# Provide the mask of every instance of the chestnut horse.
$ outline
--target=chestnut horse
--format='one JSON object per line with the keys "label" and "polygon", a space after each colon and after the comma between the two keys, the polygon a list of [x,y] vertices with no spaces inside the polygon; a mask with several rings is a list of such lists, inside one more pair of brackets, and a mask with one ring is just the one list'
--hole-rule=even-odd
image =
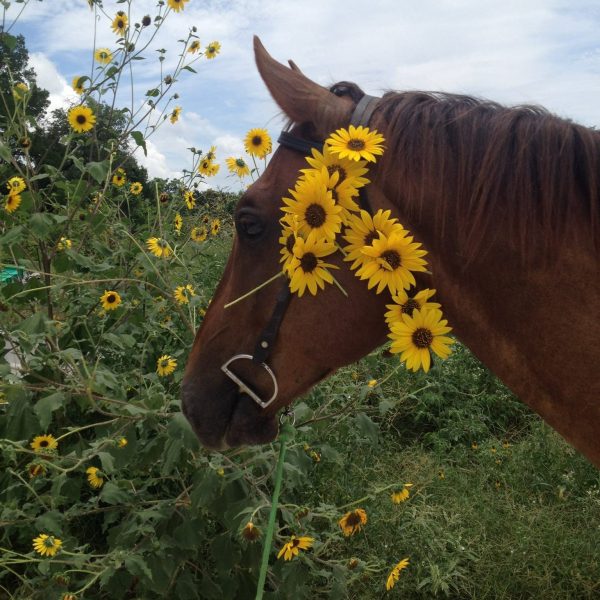
{"label": "chestnut horse", "polygon": [[[456,336],[528,405],[596,465],[600,465],[600,281],[598,229],[600,218],[600,133],[559,118],[536,106],[509,108],[465,96],[423,92],[389,93],[381,98],[369,123],[386,138],[386,152],[370,174],[369,199],[372,210],[390,209],[427,249],[431,273],[422,282],[434,288]],[[183,410],[203,444],[214,449],[268,442],[277,436],[276,412],[340,367],[355,361],[386,341],[384,307],[390,296],[369,291],[338,256],[331,261],[341,266],[336,276],[349,295],[346,299],[334,285],[314,296],[292,297],[268,361],[278,381],[278,397],[266,408],[261,408],[244,390],[225,375],[220,366],[235,354],[252,354],[259,336],[271,317],[283,278],[227,309],[223,306],[279,272],[280,202],[306,165],[303,153],[280,145],[262,176],[242,196],[234,213],[237,233],[229,260],[189,357],[182,388]],[[346,126],[362,93],[355,84],[341,84],[329,90],[307,79],[290,61],[291,69],[274,60],[255,37],[257,68],[272,96],[294,125],[290,133],[305,140],[323,141],[333,130]],[[264,399],[270,396],[273,383],[265,370],[248,361],[238,361],[235,373]]]}

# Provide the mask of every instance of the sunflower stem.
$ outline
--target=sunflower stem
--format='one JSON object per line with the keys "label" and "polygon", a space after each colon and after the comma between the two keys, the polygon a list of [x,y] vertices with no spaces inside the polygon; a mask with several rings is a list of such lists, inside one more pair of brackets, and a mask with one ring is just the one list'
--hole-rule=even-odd
{"label": "sunflower stem", "polygon": [[260,284],[248,292],[239,297],[231,302],[224,305],[225,310],[226,309],[234,305],[248,297],[274,281],[280,277],[284,275],[283,271],[278,273],[266,281]]}
{"label": "sunflower stem", "polygon": [[342,286],[338,281],[333,275],[331,275],[334,283],[343,294],[346,297],[348,297],[348,294]]}

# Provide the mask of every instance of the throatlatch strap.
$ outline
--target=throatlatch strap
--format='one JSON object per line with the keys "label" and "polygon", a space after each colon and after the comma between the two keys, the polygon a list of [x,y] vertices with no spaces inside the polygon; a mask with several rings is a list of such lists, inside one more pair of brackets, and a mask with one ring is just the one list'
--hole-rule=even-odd
{"label": "throatlatch strap", "polygon": [[282,131],[278,139],[278,143],[290,149],[309,155],[312,148],[316,149],[321,152],[323,151],[323,142],[318,142],[311,140],[302,139],[286,131]]}
{"label": "throatlatch strap", "polygon": [[372,115],[377,106],[380,98],[365,94],[357,104],[350,120],[350,125],[356,126],[368,126]]}
{"label": "throatlatch strap", "polygon": [[270,320],[263,331],[253,352],[253,363],[265,363],[271,351],[278,333],[281,322],[288,305],[291,298],[291,293],[287,280],[277,296],[276,304]]}

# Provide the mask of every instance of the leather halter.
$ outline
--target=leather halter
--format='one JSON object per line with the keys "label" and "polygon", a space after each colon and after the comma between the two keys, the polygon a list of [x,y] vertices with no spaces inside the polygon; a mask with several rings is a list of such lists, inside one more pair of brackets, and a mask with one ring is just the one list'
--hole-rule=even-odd
{"label": "leather halter", "polygon": [[[221,371],[239,386],[240,391],[248,395],[262,408],[268,407],[276,398],[278,394],[278,386],[276,376],[266,362],[273,347],[292,294],[291,294],[287,280],[278,294],[273,312],[267,324],[261,333],[252,355],[244,354],[234,355],[221,366]],[[229,365],[238,360],[250,360],[264,369],[270,376],[273,382],[274,388],[273,394],[268,400],[264,400],[241,379],[229,369]],[[379,98],[365,94],[356,105],[350,120],[350,125],[357,126],[368,126],[373,113],[377,106]],[[324,143],[300,138],[287,131],[282,131],[278,139],[278,144],[308,156],[313,148],[322,152]],[[365,186],[359,189],[359,203],[361,208],[372,214]]]}

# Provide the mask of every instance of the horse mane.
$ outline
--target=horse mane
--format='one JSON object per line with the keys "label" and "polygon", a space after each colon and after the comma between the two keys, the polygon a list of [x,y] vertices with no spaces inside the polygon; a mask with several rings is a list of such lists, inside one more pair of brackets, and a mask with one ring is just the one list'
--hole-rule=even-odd
{"label": "horse mane", "polygon": [[453,223],[457,247],[467,262],[484,251],[497,235],[510,235],[510,242],[526,261],[541,251],[544,256],[555,255],[571,226],[575,225],[579,236],[597,245],[600,210],[600,132],[558,117],[537,106],[523,106],[508,108],[496,103],[462,95],[426,92],[388,92],[382,98],[374,120],[385,132],[386,150],[379,175],[384,181],[390,178],[397,183],[397,198],[390,198],[409,215],[429,208],[435,200],[435,210],[429,210],[437,234],[443,236],[448,223]]}

